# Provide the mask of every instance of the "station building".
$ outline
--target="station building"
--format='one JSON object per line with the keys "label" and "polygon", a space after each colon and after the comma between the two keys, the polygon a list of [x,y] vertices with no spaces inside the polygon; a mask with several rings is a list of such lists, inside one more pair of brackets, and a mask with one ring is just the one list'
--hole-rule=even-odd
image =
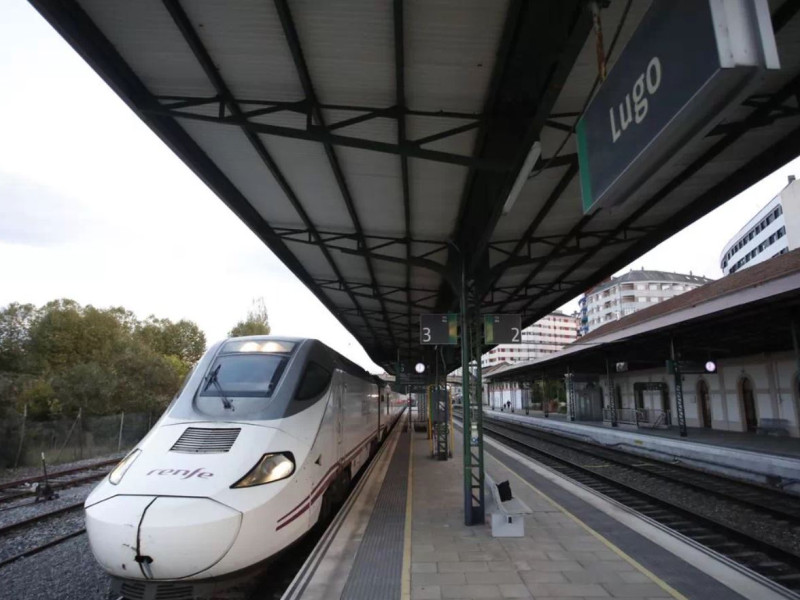
{"label": "station building", "polygon": [[613,277],[588,291],[579,301],[580,311],[580,334],[584,335],[607,323],[618,320],[646,308],[711,282],[708,278],[691,274],[684,274],[641,269],[631,271],[619,277]]}
{"label": "station building", "polygon": [[[682,294],[594,330],[560,352],[549,357],[500,368],[485,377],[488,386],[487,405],[492,405],[494,389],[517,410],[531,409],[526,404],[532,382],[545,378],[564,381],[568,398],[563,407],[548,406],[554,413],[560,408],[570,420],[608,424],[613,420],[623,427],[664,428],[677,427],[681,408],[677,392],[677,377],[666,365],[674,353],[686,369],[680,378],[686,427],[710,430],[800,436],[800,347],[800,249]],[[713,362],[713,372],[703,372],[707,362]]]}
{"label": "station building", "polygon": [[792,174],[786,187],[751,218],[728,242],[724,247],[720,259],[720,269],[728,275],[763,262],[773,257],[800,247],[800,184]]}

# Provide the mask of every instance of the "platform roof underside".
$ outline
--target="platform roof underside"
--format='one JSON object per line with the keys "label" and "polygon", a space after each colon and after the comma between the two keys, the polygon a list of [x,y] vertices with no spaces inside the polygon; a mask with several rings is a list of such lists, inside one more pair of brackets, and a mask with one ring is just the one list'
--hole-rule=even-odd
{"label": "platform roof underside", "polygon": [[[465,269],[477,288],[484,312],[521,312],[527,324],[563,304],[800,153],[800,27],[799,2],[770,0],[782,69],[769,74],[752,97],[726,114],[724,124],[685,149],[673,166],[646,182],[623,207],[582,214],[573,126],[598,84],[597,45],[589,2],[582,0],[518,1],[510,0],[136,0],[31,0],[34,5],[130,106],[328,307],[377,362],[392,373],[397,356],[417,352],[419,314],[458,310],[452,282],[458,279],[460,253],[469,258]],[[650,3],[613,0],[601,12],[603,38],[610,69]],[[509,214],[500,210],[529,150],[540,139],[543,152]]]}

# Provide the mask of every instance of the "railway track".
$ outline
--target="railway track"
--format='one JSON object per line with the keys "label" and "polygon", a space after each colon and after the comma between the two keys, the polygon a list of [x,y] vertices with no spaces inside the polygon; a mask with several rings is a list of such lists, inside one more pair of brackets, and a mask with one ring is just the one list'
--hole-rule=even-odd
{"label": "railway track", "polygon": [[[800,553],[766,537],[754,534],[751,522],[753,511],[758,511],[759,519],[772,519],[774,524],[800,532],[800,516],[796,500],[790,497],[775,499],[771,490],[727,480],[684,468],[676,467],[627,455],[623,457],[614,454],[623,454],[592,445],[561,438],[557,441],[538,439],[539,432],[484,418],[484,432],[566,476],[619,502],[761,575],[800,598]],[[743,521],[722,518],[711,511],[690,508],[675,499],[690,488],[693,495],[704,494],[711,508],[726,502],[741,507]],[[658,478],[658,493],[645,489],[644,481],[652,482]],[[765,505],[770,497],[776,500],[774,506]],[[626,472],[637,475],[620,480]]]}
{"label": "railway track", "polygon": [[[765,486],[738,481],[705,472],[699,471],[693,468],[641,457],[629,453],[536,430],[536,439],[568,449],[584,452],[593,457],[656,479],[663,479],[695,490],[712,494],[728,502],[733,502],[768,515],[784,524],[800,526],[800,498]],[[524,434],[529,434],[532,430],[524,426],[484,417],[484,421]]]}
{"label": "railway track", "polygon": [[[99,480],[107,474],[111,467],[118,463],[120,459],[114,459],[89,464],[69,469],[58,471],[48,475],[49,484],[55,491]],[[17,500],[36,495],[36,484],[44,482],[44,476],[40,475],[22,479],[0,483],[0,504],[5,504]],[[89,474],[81,477],[76,477],[79,473],[89,472]]]}

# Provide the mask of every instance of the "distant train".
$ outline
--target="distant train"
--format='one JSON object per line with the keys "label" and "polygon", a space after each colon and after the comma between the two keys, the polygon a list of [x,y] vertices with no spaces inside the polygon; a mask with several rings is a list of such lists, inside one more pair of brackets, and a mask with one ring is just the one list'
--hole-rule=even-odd
{"label": "distant train", "polygon": [[[88,497],[85,504],[87,533],[96,560],[116,580],[114,588],[131,598],[145,597],[145,589],[159,582],[202,584],[240,575],[262,564],[304,535],[346,495],[351,479],[368,460],[407,404],[406,397],[394,393],[367,372],[317,340],[256,336],[227,339],[210,347],[158,423],[133,450]],[[174,598],[185,598],[176,588]]]}

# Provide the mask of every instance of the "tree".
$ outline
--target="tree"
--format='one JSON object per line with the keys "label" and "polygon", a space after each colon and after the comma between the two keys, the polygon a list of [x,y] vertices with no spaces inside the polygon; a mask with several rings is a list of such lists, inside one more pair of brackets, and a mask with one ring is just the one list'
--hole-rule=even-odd
{"label": "tree", "polygon": [[263,298],[258,298],[253,301],[253,306],[248,312],[246,319],[238,322],[234,328],[228,333],[229,337],[235,337],[253,335],[268,335],[271,330],[268,319],[268,313]]}
{"label": "tree", "polygon": [[118,347],[129,334],[125,326],[117,317],[116,310],[97,309],[90,305],[84,308],[72,300],[58,300],[47,304],[39,310],[39,314],[30,327],[30,347],[33,359],[39,362],[42,369],[56,371],[67,369],[79,364],[90,362],[105,364],[111,361]]}
{"label": "tree", "polygon": [[205,350],[205,336],[196,324],[185,319],[175,322],[153,316],[141,323],[131,311],[121,307],[99,309],[89,305],[84,307],[72,300],[63,299],[50,302],[40,308],[14,303],[0,309],[0,416],[20,411],[27,404],[32,418],[47,419],[59,414],[74,416],[80,408],[87,416],[163,409],[178,389],[182,380]]}
{"label": "tree", "polygon": [[205,335],[194,322],[187,320],[181,320],[175,323],[168,319],[159,319],[152,315],[145,322],[138,325],[134,335],[154,351],[165,356],[175,356],[190,366],[197,362],[205,351],[206,343]]}
{"label": "tree", "polygon": [[35,306],[28,304],[12,303],[0,311],[0,372],[23,372],[30,368],[28,361],[30,349],[30,330],[31,324],[36,317],[37,312]]}

